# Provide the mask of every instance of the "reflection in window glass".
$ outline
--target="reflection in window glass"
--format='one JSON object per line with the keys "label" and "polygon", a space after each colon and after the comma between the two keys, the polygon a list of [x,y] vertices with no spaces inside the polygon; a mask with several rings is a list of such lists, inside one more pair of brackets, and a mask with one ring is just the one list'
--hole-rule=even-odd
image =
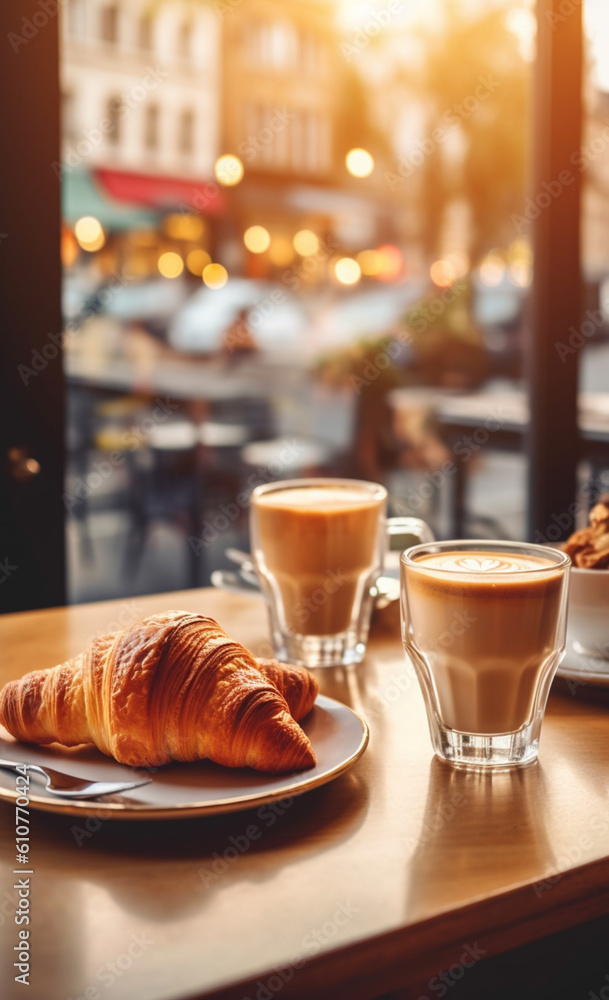
{"label": "reflection in window glass", "polygon": [[[247,494],[257,482],[303,475],[342,475],[382,481],[390,490],[392,512],[423,515],[439,536],[525,537],[525,500],[523,347],[529,335],[527,301],[533,267],[526,181],[529,81],[535,33],[529,0],[435,0],[434,4],[406,4],[379,19],[371,5],[307,0],[245,0],[219,18],[213,4],[160,0],[153,7],[72,0],[82,28],[63,33],[63,262],[69,404],[66,509],[72,598],[82,600],[201,585],[228,562],[225,549],[249,547]],[[590,222],[590,259],[596,262],[599,297],[607,278],[603,225]],[[602,151],[594,159],[588,219],[603,218]],[[603,138],[604,94],[597,93],[594,137]],[[156,43],[154,60],[141,56]]]}

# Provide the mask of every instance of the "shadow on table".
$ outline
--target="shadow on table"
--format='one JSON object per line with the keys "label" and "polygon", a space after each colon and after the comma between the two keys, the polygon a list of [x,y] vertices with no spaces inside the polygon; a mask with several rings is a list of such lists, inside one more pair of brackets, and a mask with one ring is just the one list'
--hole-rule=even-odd
{"label": "shadow on table", "polygon": [[[428,793],[422,826],[416,842],[408,845],[413,848],[406,904],[409,917],[416,917],[455,904],[464,904],[464,887],[469,898],[524,882],[551,868],[556,860],[544,820],[548,810],[548,794],[543,769],[537,761],[528,767],[491,773],[483,773],[452,767],[434,758],[430,765]],[[535,898],[531,888],[531,902]]]}
{"label": "shadow on table", "polygon": [[[127,822],[35,813],[36,839],[45,843],[45,856],[36,863],[41,880],[59,870],[70,874],[70,881],[82,879],[101,886],[129,912],[164,922],[197,912],[209,904],[216,892],[242,882],[265,884],[276,877],[283,867],[337,846],[354,835],[365,819],[369,801],[368,789],[360,774],[349,772],[325,786],[298,797],[287,798],[247,811],[188,820]],[[6,837],[14,820],[10,806],[0,809],[0,831],[6,826]]]}

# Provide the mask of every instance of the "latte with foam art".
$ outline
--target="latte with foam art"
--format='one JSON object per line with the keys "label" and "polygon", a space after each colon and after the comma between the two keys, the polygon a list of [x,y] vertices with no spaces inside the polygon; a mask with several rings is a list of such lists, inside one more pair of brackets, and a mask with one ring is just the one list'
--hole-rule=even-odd
{"label": "latte with foam art", "polygon": [[475,734],[511,734],[531,723],[541,686],[555,662],[559,613],[563,596],[563,572],[551,559],[540,555],[474,549],[423,553],[407,566],[404,579],[404,615],[408,628],[405,643],[429,677],[443,725],[452,730]]}

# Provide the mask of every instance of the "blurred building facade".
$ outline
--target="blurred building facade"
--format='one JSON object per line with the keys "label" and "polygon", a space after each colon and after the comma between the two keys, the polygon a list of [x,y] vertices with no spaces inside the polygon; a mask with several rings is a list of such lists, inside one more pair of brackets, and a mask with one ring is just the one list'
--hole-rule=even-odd
{"label": "blurred building facade", "polygon": [[180,177],[211,177],[219,148],[219,36],[221,23],[211,6],[174,0],[171,4],[152,5],[146,0],[71,0],[63,24],[62,88],[63,98],[63,162],[69,167],[105,167]]}

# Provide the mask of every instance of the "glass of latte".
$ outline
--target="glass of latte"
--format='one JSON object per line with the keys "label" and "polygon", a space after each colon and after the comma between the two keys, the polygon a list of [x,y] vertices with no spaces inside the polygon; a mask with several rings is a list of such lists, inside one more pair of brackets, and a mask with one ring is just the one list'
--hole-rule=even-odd
{"label": "glass of latte", "polygon": [[416,546],[405,551],[401,558],[401,608],[403,645],[416,670],[424,698],[434,751],[440,758],[455,764],[473,767],[514,766],[528,763],[537,757],[541,726],[551,682],[564,652],[570,559],[565,553],[543,546],[506,542],[450,541]]}
{"label": "glass of latte", "polygon": [[417,518],[386,518],[387,491],[379,484],[355,480],[319,478],[275,482],[258,487],[252,493],[250,507],[252,554],[268,609],[275,654],[281,659],[308,667],[343,665],[359,662],[364,656],[374,598],[374,584],[382,568],[389,535],[411,536],[422,541],[434,538],[426,525]]}

